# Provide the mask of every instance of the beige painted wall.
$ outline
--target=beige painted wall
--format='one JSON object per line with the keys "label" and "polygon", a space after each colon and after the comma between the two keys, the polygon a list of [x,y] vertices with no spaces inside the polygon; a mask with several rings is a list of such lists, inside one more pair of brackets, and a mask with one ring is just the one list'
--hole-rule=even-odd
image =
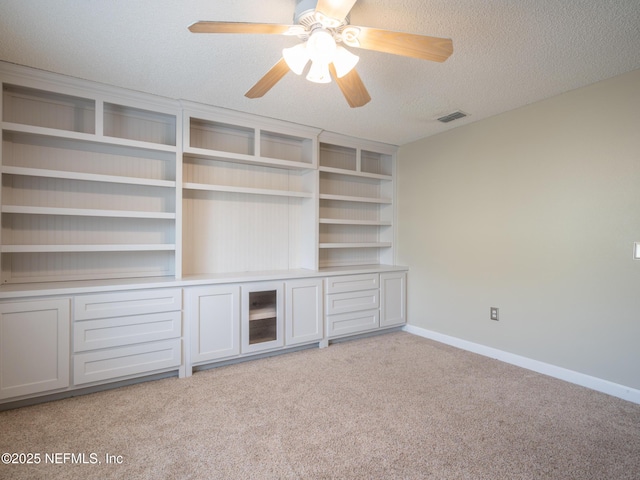
{"label": "beige painted wall", "polygon": [[[632,259],[633,243],[640,240],[640,74],[639,70],[401,147],[398,175],[398,263],[410,266],[408,297],[409,324],[573,370],[640,390],[640,260]],[[489,306],[500,307],[500,322],[489,320]]]}

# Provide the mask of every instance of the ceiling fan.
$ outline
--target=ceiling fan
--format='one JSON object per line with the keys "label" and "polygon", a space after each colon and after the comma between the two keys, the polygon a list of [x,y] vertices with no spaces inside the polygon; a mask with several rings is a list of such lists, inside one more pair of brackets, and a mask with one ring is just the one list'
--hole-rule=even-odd
{"label": "ceiling fan", "polygon": [[280,34],[299,37],[303,42],[293,47],[284,49],[282,58],[244,95],[249,98],[258,98],[263,96],[290,70],[299,75],[303,73],[307,65],[311,63],[306,76],[308,80],[319,83],[328,83],[334,78],[351,108],[367,105],[371,98],[355,68],[359,58],[341,45],[439,62],[445,61],[454,51],[451,39],[396,32],[381,29],[349,25],[349,13],[357,0],[298,0],[294,15],[294,25],[207,21],[196,22],[188,27],[194,33]]}

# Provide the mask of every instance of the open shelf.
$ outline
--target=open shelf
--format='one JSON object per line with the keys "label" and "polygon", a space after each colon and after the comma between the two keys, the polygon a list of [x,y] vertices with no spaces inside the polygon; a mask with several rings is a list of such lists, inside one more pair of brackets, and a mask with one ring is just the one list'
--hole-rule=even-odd
{"label": "open shelf", "polygon": [[33,206],[2,205],[2,213],[37,215],[83,216],[92,217],[104,217],[150,219],[176,219],[176,213],[162,212],[132,211],[118,210],[83,209],[73,208],[44,207]]}
{"label": "open shelf", "polygon": [[244,187],[240,187],[220,185],[215,185],[192,183],[184,183],[182,188],[189,190],[216,191],[216,192],[245,193],[255,195],[265,195],[289,197],[310,198],[314,197],[312,193],[284,190]]}
{"label": "open shelf", "polygon": [[250,308],[249,321],[253,321],[266,319],[271,318],[276,318],[277,312],[274,306],[267,306],[260,308]]}
{"label": "open shelf", "polygon": [[320,166],[319,169],[320,172],[332,173],[342,175],[346,175],[355,177],[368,178],[380,180],[385,180],[390,181],[394,178],[391,175],[372,173],[357,171],[345,170],[345,169]]}
{"label": "open shelf", "polygon": [[390,226],[392,225],[391,221],[381,220],[366,220],[344,219],[324,218],[320,218],[319,221],[320,224],[335,225],[345,225],[378,226]]}
{"label": "open shelf", "polygon": [[391,204],[393,199],[387,198],[363,197],[343,195],[325,194],[320,194],[319,198],[322,200],[331,200],[353,202],[371,203],[382,204]]}
{"label": "open shelf", "polygon": [[143,178],[97,174],[45,169],[7,166],[2,166],[2,174],[17,175],[39,177],[68,179],[106,183],[118,183],[123,184],[152,186],[168,188],[175,188],[176,184],[175,181],[159,180]]}
{"label": "open shelf", "polygon": [[1,245],[0,250],[3,253],[25,253],[48,252],[113,252],[136,251],[171,251],[175,250],[175,244],[132,244],[128,245],[110,244],[95,245],[91,244],[75,245],[77,244],[66,244],[62,245]]}
{"label": "open shelf", "polygon": [[392,246],[392,242],[370,242],[366,243],[320,243],[318,248],[325,249],[333,249],[356,248],[387,248]]}

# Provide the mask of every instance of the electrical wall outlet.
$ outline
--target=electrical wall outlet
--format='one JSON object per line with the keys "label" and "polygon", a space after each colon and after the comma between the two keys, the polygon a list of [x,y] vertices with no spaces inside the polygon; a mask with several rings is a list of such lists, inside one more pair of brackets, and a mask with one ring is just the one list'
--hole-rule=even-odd
{"label": "electrical wall outlet", "polygon": [[493,320],[498,321],[499,319],[499,309],[496,307],[490,307],[490,319]]}

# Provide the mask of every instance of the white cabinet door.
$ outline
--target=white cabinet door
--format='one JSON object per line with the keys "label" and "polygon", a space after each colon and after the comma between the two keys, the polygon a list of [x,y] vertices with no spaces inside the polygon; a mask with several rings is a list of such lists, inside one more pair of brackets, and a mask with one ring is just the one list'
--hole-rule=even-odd
{"label": "white cabinet door", "polygon": [[253,353],[283,347],[284,343],[283,319],[284,315],[284,293],[283,282],[266,282],[262,283],[252,283],[242,285],[241,330],[241,353]]}
{"label": "white cabinet door", "polygon": [[187,316],[190,323],[191,364],[210,361],[240,354],[240,287],[236,285],[215,286],[199,287],[187,290]]}
{"label": "white cabinet door", "polygon": [[381,313],[380,326],[385,327],[404,324],[406,323],[406,286],[407,276],[406,272],[390,272],[380,274],[381,294],[381,302],[380,307]]}
{"label": "white cabinet door", "polygon": [[65,298],[49,300],[5,303],[0,305],[0,399],[29,395],[69,387],[70,354],[69,347],[70,325],[70,300]]}
{"label": "white cabinet door", "polygon": [[285,293],[286,300],[285,327],[286,345],[293,345],[318,341],[323,338],[323,296],[322,279],[303,279],[299,280],[287,281]]}

